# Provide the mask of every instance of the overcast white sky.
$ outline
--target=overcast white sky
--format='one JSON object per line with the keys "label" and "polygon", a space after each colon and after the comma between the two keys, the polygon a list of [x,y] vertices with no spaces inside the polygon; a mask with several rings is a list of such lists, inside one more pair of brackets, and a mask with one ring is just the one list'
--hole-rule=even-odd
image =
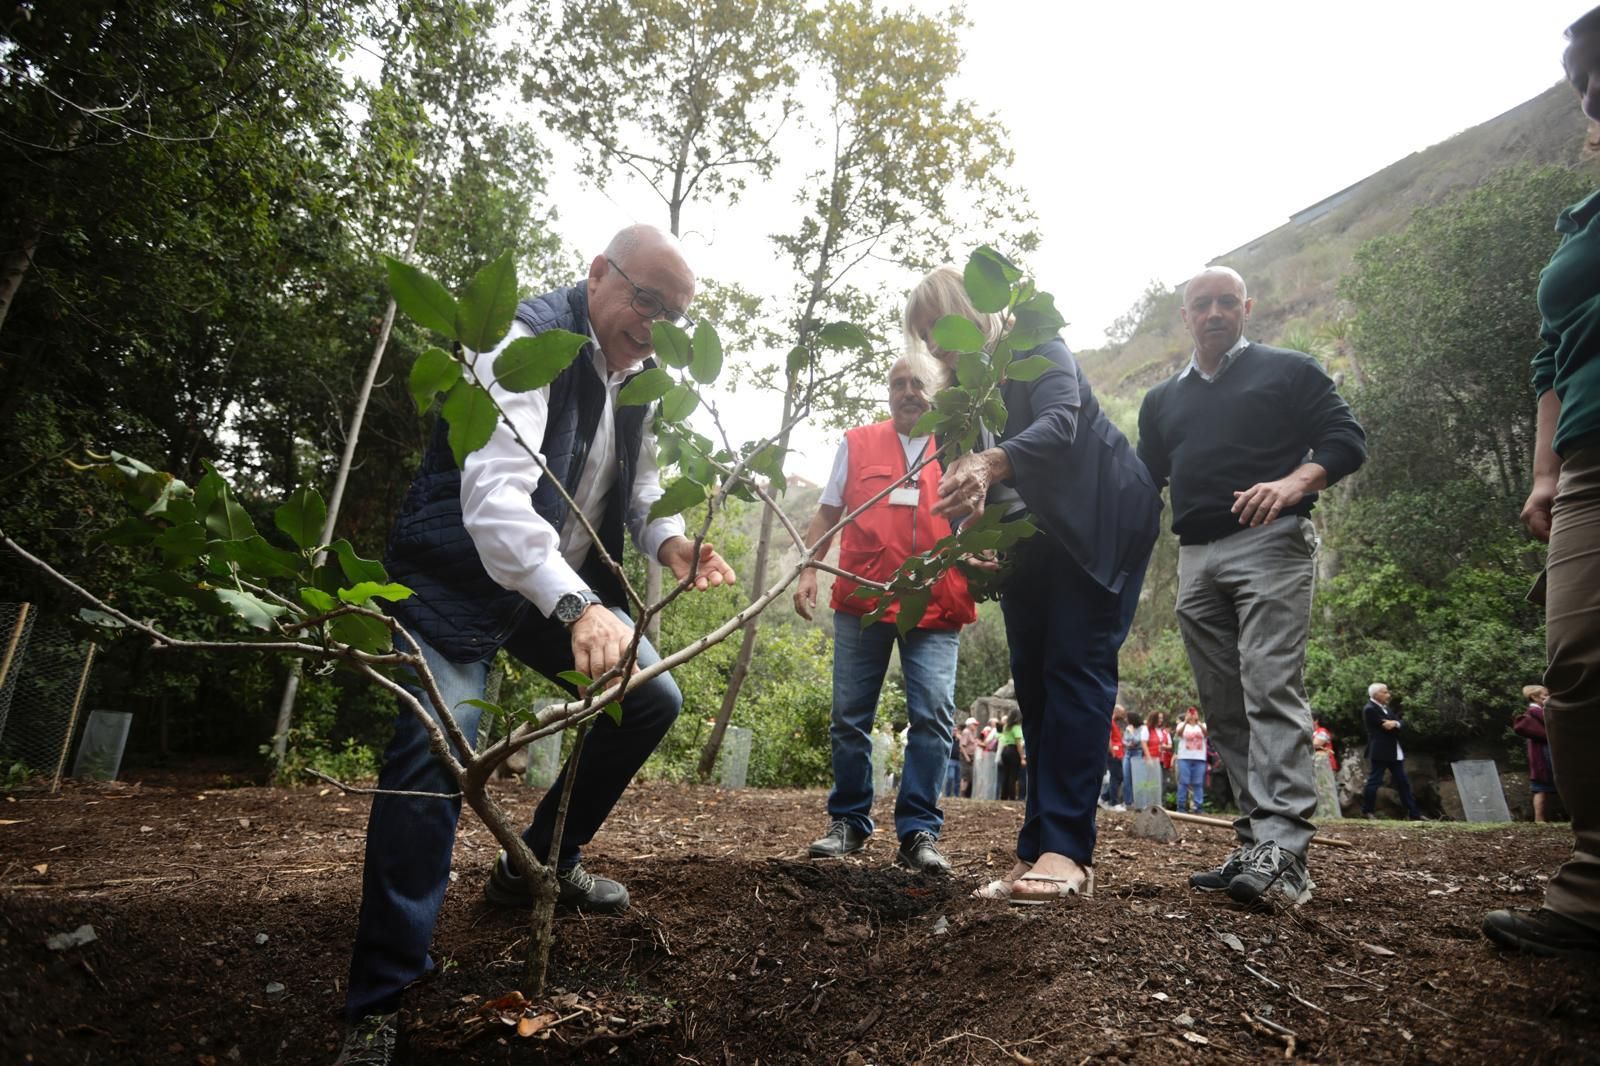
{"label": "overcast white sky", "polygon": [[[1207,261],[1282,223],[1292,213],[1410,153],[1505,111],[1561,79],[1562,29],[1591,6],[1594,0],[1406,0],[1327,2],[1236,0],[1232,3],[1064,2],[971,3],[959,92],[996,114],[1009,130],[1017,157],[1014,177],[1032,199],[1043,244],[1030,261],[1070,323],[1065,335],[1074,348],[1098,347],[1109,323],[1135,301],[1150,279],[1178,283]],[[690,207],[685,242],[699,273],[740,280],[761,292],[785,296],[793,283],[764,238],[793,218],[793,175],[782,175],[732,208]],[[561,215],[556,228],[570,245],[591,254],[628,221],[666,222],[660,203],[643,188],[617,184],[600,193],[569,173],[557,173],[550,188]],[[805,439],[793,467],[814,480],[824,479],[832,450],[830,433]],[[741,394],[751,437],[763,431],[762,407]],[[570,161],[572,149],[558,146],[557,161]]]}

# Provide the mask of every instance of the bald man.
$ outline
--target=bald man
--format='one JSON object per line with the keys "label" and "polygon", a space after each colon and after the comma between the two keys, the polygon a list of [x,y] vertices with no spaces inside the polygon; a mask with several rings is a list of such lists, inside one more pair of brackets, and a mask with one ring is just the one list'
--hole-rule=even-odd
{"label": "bald man", "polygon": [[1217,869],[1193,874],[1190,886],[1253,905],[1272,890],[1297,905],[1309,900],[1314,886],[1306,865],[1316,803],[1312,756],[1312,723],[1302,677],[1318,539],[1309,517],[1319,492],[1360,467],[1366,456],[1364,433],[1318,361],[1303,353],[1251,343],[1243,335],[1252,307],[1243,277],[1227,267],[1211,267],[1190,280],[1183,293],[1182,318],[1195,346],[1184,370],[1148,391],[1140,409],[1138,454],[1159,484],[1169,485],[1173,530],[1180,539],[1177,615],[1214,749],[1218,751],[1239,804],[1238,846]]}
{"label": "bald man", "polygon": [[[470,743],[476,736],[480,710],[463,701],[481,699],[492,658],[502,648],[571,693],[576,690],[557,675],[575,668],[594,678],[618,662],[634,635],[622,587],[568,503],[517,438],[535,445],[611,558],[621,562],[625,530],[680,580],[690,574],[695,553],[678,516],[647,522],[650,507],[662,494],[647,407],[617,405],[618,392],[633,375],[652,365],[651,327],[656,320],[686,324],[696,280],[675,241],[650,226],[633,226],[617,234],[578,284],[521,301],[510,333],[494,351],[478,355],[474,366],[505,412],[490,441],[456,466],[441,417],[391,533],[386,563],[391,577],[415,591],[392,611],[419,643],[447,706]],[[427,951],[448,881],[460,800],[378,795],[369,819],[362,901],[345,1007],[350,1028],[338,1062],[388,1063],[397,1041],[396,1013],[404,987],[433,967]],[[586,872],[579,857],[634,775],[677,717],[682,695],[665,672],[626,694],[620,723],[602,715],[593,721],[575,770],[570,761],[538,806],[525,838],[537,858],[557,864],[560,907],[618,913],[630,903],[624,885]],[[559,328],[590,338],[580,355],[548,387],[512,393],[491,383],[493,360],[508,343]],[[379,781],[379,789],[452,794],[458,786],[429,748],[427,731],[402,707]],[[484,890],[496,905],[530,906],[532,888],[499,855]],[[733,582],[733,572],[708,544],[699,553],[696,589]],[[550,856],[556,810],[568,774],[575,774],[559,855]],[[660,657],[641,639],[636,664],[647,667]]]}

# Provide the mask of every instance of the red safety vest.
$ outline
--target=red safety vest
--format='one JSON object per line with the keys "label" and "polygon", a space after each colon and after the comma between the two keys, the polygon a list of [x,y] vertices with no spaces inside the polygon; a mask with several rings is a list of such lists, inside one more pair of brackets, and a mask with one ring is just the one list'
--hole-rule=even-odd
{"label": "red safety vest", "polygon": [[[839,568],[875,581],[887,581],[908,557],[930,551],[936,542],[952,533],[948,520],[931,514],[942,472],[937,460],[924,465],[917,477],[920,501],[916,507],[892,505],[886,495],[841,531]],[[843,495],[846,515],[889,486],[907,477],[909,466],[892,420],[847,431],[848,463]],[[953,567],[934,584],[930,604],[917,627],[942,630],[957,629],[976,620],[976,609],[963,575]],[[862,617],[877,607],[877,598],[852,597],[858,583],[840,577],[834,582],[831,605],[835,611]],[[898,614],[898,604],[892,605],[881,620],[893,622]]]}

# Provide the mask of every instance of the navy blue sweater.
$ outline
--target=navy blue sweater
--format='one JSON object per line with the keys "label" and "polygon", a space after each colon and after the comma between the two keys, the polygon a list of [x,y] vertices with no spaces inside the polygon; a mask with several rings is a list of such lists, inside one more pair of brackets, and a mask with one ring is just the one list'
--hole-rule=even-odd
{"label": "navy blue sweater", "polygon": [[[1196,372],[1180,373],[1148,391],[1140,409],[1138,454],[1159,485],[1170,484],[1173,529],[1183,544],[1208,543],[1243,529],[1232,510],[1235,492],[1284,477],[1308,460],[1326,467],[1329,486],[1359,468],[1366,458],[1365,433],[1319,362],[1303,353],[1251,343],[1239,352],[1215,380],[1208,382]],[[1310,492],[1284,514],[1309,515],[1317,498]]]}

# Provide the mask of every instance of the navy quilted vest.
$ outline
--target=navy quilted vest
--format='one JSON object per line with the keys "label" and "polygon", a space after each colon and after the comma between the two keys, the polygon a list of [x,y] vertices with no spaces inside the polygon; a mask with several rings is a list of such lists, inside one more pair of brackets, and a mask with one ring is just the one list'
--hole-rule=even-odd
{"label": "navy quilted vest", "polygon": [[[384,563],[392,580],[410,586],[415,595],[390,607],[397,620],[453,662],[468,663],[492,658],[532,606],[519,592],[503,588],[487,574],[463,522],[460,500],[460,473],[449,447],[447,422],[438,418],[422,462],[391,531]],[[605,385],[593,369],[591,344],[549,387],[548,418],[540,449],[553,475],[573,493],[605,405]],[[622,560],[626,508],[637,467],[646,407],[629,405],[615,410],[619,471],[597,532],[608,554]],[[515,317],[535,333],[558,328],[581,334],[589,333],[586,288],[581,284],[523,300]],[[608,604],[625,605],[621,585],[593,549],[578,572]],[[542,477],[532,497],[535,511],[559,531],[569,509],[554,485]],[[648,359],[640,369],[655,365]]]}

